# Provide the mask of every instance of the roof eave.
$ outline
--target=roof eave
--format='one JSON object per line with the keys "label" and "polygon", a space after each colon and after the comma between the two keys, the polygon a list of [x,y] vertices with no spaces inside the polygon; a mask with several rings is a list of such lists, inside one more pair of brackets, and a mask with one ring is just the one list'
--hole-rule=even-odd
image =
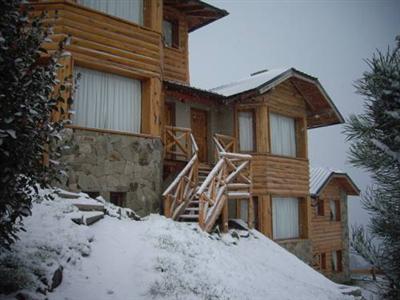
{"label": "roof eave", "polygon": [[319,197],[322,191],[327,185],[334,177],[344,177],[348,180],[350,184],[353,188],[356,193],[350,194],[348,195],[352,195],[357,196],[359,195],[361,191],[351,178],[350,176],[345,173],[332,172],[325,180],[321,185],[317,191],[316,193],[311,193],[311,196],[315,198],[315,197]]}

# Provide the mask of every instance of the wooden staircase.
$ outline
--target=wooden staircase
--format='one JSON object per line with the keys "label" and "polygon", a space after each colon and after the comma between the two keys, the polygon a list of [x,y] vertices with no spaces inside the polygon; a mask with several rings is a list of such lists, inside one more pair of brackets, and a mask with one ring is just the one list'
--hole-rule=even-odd
{"label": "wooden staircase", "polygon": [[228,203],[230,199],[244,199],[249,201],[249,227],[252,228],[253,222],[252,182],[251,155],[235,153],[235,139],[229,136],[216,134],[213,139],[216,147],[217,164],[213,165],[199,163],[197,145],[189,128],[183,128],[167,127],[166,146],[166,156],[171,155],[175,157],[180,153],[189,158],[188,152],[192,154],[187,164],[163,194],[164,215],[177,221],[190,222],[198,222],[203,230],[210,232],[221,215],[223,220],[223,230],[227,230],[228,222]]}
{"label": "wooden staircase", "polygon": [[211,171],[213,167],[212,165],[208,164],[200,163],[198,169],[198,186],[196,189],[196,193],[193,199],[189,202],[182,215],[181,214],[178,220],[180,221],[187,222],[198,222],[199,220],[200,203],[198,194],[197,193],[199,186],[204,182],[208,175]]}

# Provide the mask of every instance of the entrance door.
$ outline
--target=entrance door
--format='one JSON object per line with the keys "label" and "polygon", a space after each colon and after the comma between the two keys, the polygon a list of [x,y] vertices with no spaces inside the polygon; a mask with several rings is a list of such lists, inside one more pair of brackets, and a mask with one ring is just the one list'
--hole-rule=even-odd
{"label": "entrance door", "polygon": [[175,108],[173,103],[165,103],[164,112],[164,125],[167,126],[174,126],[175,124],[175,117],[174,108]]}
{"label": "entrance door", "polygon": [[199,149],[199,157],[200,161],[205,162],[208,160],[207,141],[207,136],[208,130],[207,123],[207,111],[191,108],[191,126],[192,132]]}

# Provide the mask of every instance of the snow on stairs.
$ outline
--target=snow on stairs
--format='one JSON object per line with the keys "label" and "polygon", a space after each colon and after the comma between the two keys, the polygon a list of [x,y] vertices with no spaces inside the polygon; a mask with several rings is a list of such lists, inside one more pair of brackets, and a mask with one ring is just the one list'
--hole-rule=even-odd
{"label": "snow on stairs", "polygon": [[59,190],[55,193],[57,193],[59,197],[70,200],[74,206],[78,208],[79,212],[75,216],[70,219],[78,225],[85,225],[89,226],[95,223],[104,217],[105,208],[104,205],[93,199],[87,197],[87,195],[85,199],[82,194],[78,193],[68,192],[63,190]]}
{"label": "snow on stairs", "polygon": [[[198,222],[199,220],[199,200],[197,196],[195,196],[192,201],[191,200],[182,215],[180,215],[179,220],[179,221],[186,222]],[[210,172],[212,169],[212,165],[202,163],[199,165],[198,174],[198,180],[199,180],[197,189],[198,189],[207,177]]]}

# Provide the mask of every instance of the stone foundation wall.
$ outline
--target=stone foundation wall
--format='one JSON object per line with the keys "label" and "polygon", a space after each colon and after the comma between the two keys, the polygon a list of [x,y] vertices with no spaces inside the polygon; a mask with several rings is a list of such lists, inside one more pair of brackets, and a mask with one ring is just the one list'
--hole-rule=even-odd
{"label": "stone foundation wall", "polygon": [[142,216],[159,211],[161,193],[163,153],[162,144],[159,138],[148,138],[139,136],[108,133],[77,129],[66,129],[63,142],[70,147],[63,151],[61,160],[67,164],[69,177],[64,184],[68,189],[74,191],[99,192],[106,200],[110,200],[110,192],[123,192],[125,196],[124,206],[129,207]]}
{"label": "stone foundation wall", "polygon": [[298,240],[293,240],[277,241],[278,244],[290,252],[309,265],[311,265],[312,261],[312,244],[311,240],[307,239],[300,239]]}

